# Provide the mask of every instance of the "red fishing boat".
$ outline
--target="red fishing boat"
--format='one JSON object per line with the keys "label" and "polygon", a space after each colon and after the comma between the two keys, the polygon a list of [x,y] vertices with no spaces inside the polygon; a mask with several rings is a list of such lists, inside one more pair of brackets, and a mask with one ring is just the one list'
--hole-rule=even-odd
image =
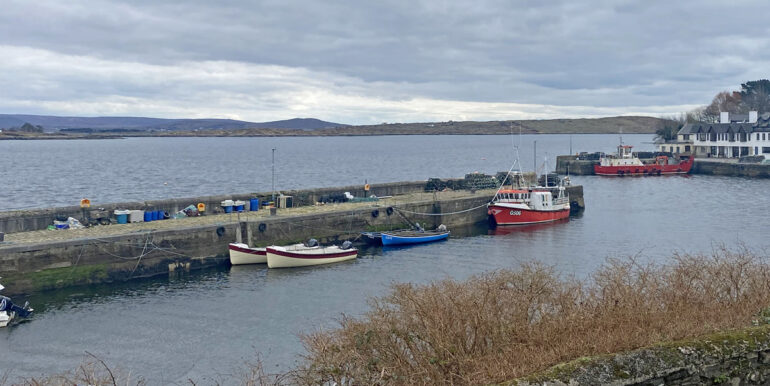
{"label": "red fishing boat", "polygon": [[538,187],[511,189],[500,189],[488,207],[488,213],[497,225],[511,225],[541,223],[556,221],[567,218],[570,213],[570,203],[563,186],[553,188]]}
{"label": "red fishing boat", "polygon": [[594,174],[606,176],[647,175],[687,174],[693,166],[693,158],[689,157],[673,164],[667,156],[657,156],[654,162],[645,164],[638,157],[634,156],[631,150],[633,146],[627,145],[619,145],[617,154],[602,157],[599,164],[594,165]]}

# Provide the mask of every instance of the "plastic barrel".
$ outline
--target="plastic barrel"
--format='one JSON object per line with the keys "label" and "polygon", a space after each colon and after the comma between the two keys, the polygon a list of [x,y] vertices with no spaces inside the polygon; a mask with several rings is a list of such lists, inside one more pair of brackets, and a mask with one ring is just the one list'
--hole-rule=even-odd
{"label": "plastic barrel", "polygon": [[250,211],[258,211],[259,209],[259,199],[257,198],[253,198],[251,199],[250,200]]}
{"label": "plastic barrel", "polygon": [[120,224],[126,224],[128,223],[130,211],[126,210],[115,210],[114,212],[116,217],[117,223]]}
{"label": "plastic barrel", "polygon": [[238,200],[233,202],[235,203],[234,204],[233,209],[238,212],[243,212],[245,207],[245,201],[242,201]]}
{"label": "plastic barrel", "polygon": [[154,214],[156,220],[160,220],[164,219],[163,213],[165,213],[161,210],[157,210],[159,211],[155,211]]}
{"label": "plastic barrel", "polygon": [[145,211],[144,214],[144,220],[145,222],[149,222],[153,220],[153,212],[149,211]]}

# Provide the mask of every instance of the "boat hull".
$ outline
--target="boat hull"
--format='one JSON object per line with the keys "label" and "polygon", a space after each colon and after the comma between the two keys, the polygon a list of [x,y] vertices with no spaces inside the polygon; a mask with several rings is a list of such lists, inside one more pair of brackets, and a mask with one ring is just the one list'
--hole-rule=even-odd
{"label": "boat hull", "polygon": [[508,207],[497,204],[491,204],[488,208],[488,213],[494,220],[497,225],[515,225],[541,223],[556,221],[563,219],[568,218],[570,213],[570,208],[569,206],[556,210],[546,210],[548,211],[527,209],[520,207]]}
{"label": "boat hull", "polygon": [[594,165],[594,172],[596,175],[609,176],[633,176],[683,174],[689,173],[693,164],[693,157],[677,164],[667,165],[652,164],[640,165],[626,165],[610,166]]}
{"label": "boat hull", "polygon": [[446,239],[448,238],[450,231],[440,233],[424,235],[413,235],[405,236],[407,235],[390,234],[386,232],[382,233],[381,239],[383,246],[417,244],[433,242]]}
{"label": "boat hull", "polygon": [[298,267],[318,265],[335,263],[355,259],[357,256],[357,249],[342,250],[338,248],[333,249],[329,248],[318,248],[311,251],[286,251],[268,247],[267,250],[267,263],[269,268],[281,268]]}
{"label": "boat hull", "polygon": [[255,264],[263,264],[267,263],[266,248],[250,248],[245,244],[231,243],[229,246],[229,251],[230,261],[232,265]]}

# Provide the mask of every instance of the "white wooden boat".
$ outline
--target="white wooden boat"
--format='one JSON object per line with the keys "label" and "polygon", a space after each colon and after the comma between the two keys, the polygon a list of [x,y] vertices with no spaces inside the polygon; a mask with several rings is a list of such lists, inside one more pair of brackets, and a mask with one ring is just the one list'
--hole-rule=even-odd
{"label": "white wooden boat", "polygon": [[345,248],[337,246],[320,247],[316,246],[309,247],[302,244],[287,246],[269,246],[266,248],[267,256],[267,263],[269,268],[276,268],[297,267],[317,265],[334,263],[354,259],[357,257],[357,249],[352,247]]}
{"label": "white wooden boat", "polygon": [[230,261],[232,265],[251,264],[263,264],[267,262],[266,253],[266,248],[254,248],[250,247],[246,244],[240,243],[229,243],[229,251]]}

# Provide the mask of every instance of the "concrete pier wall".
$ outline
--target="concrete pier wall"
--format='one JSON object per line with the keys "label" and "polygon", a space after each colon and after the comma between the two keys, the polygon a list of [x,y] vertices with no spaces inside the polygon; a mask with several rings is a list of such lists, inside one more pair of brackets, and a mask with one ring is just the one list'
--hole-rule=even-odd
{"label": "concrete pier wall", "polygon": [[560,156],[557,156],[556,173],[563,175],[593,175],[594,173],[593,165],[598,164],[598,161],[588,160],[578,160],[576,155],[564,155]]}
{"label": "concrete pier wall", "polygon": [[723,176],[752,177],[757,178],[770,178],[770,164],[731,163],[715,161],[700,160],[696,159],[690,174],[718,175]]}
{"label": "concrete pier wall", "polygon": [[[0,247],[0,274],[6,287],[20,293],[83,284],[111,282],[168,273],[181,269],[188,270],[223,264],[228,261],[227,244],[239,239],[251,245],[259,246],[300,242],[312,237],[323,243],[357,238],[361,230],[406,226],[406,221],[402,216],[425,225],[429,228],[442,223],[450,227],[471,224],[487,220],[486,205],[492,196],[479,194],[468,198],[440,201],[426,201],[400,205],[389,214],[385,201],[381,206],[319,214],[284,216],[269,217],[259,221],[222,223],[214,225],[153,231],[97,239],[93,238],[27,245],[10,245]],[[444,214],[436,216],[426,214]]]}
{"label": "concrete pier wall", "polygon": [[[159,200],[153,200],[141,202],[93,203],[88,211],[91,218],[114,217],[114,210],[119,209],[161,210],[171,213],[175,213],[190,205],[205,203],[207,213],[222,213],[221,202],[225,200],[242,200],[248,203],[251,198],[260,198],[260,202],[269,201],[273,192],[250,193],[183,198]],[[78,206],[0,212],[0,232],[7,233],[23,232],[43,229],[52,224],[57,216],[82,219],[85,212]],[[354,186],[282,191],[282,193],[293,197],[295,206],[306,205],[311,205],[319,200],[321,196],[333,194],[340,194],[347,191],[358,197],[363,197],[365,194],[363,185]],[[405,194],[423,191],[425,187],[426,181],[414,181],[377,184],[371,184],[369,195],[386,196]]]}

